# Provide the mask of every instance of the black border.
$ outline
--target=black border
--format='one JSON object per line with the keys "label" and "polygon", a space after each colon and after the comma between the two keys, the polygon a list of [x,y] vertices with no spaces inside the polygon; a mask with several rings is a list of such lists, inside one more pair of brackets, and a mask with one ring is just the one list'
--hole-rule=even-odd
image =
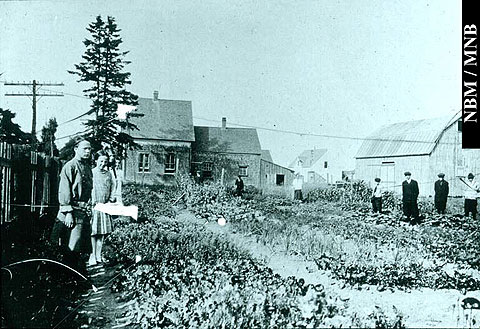
{"label": "black border", "polygon": [[480,26],[477,12],[474,5],[475,1],[471,0],[463,0],[462,3],[462,91],[462,149],[480,149],[480,119],[478,111],[478,69],[478,30]]}

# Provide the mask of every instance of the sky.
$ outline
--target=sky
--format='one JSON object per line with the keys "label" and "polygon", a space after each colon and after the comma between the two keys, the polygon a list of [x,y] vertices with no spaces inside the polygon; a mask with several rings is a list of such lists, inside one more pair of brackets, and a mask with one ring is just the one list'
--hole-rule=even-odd
{"label": "sky", "polygon": [[[270,0],[194,1],[189,0],[39,1],[0,1],[0,75],[0,81],[18,81],[63,82],[63,87],[44,87],[41,91],[64,92],[65,97],[43,97],[37,104],[37,131],[53,116],[62,123],[89,110],[90,101],[82,97],[86,84],[78,83],[77,77],[68,73],[80,61],[85,49],[82,41],[88,37],[87,26],[98,15],[115,17],[123,38],[122,50],[130,51],[126,59],[133,62],[125,68],[132,74],[129,90],[143,97],[151,97],[154,90],[159,90],[159,99],[191,100],[195,125],[219,126],[223,116],[228,122],[298,132],[304,135],[258,130],[262,148],[271,150],[274,161],[281,165],[288,165],[304,149],[327,148],[347,169],[354,169],[354,157],[361,142],[332,138],[309,136],[315,134],[355,137],[365,137],[383,125],[397,122],[454,115],[461,107],[461,6],[457,0],[358,0],[354,1],[306,0]],[[27,87],[6,86],[0,82],[0,106],[16,113],[16,121],[26,132],[31,130],[31,100],[26,97],[5,97],[6,92],[28,92]],[[57,138],[82,130],[81,119],[58,127]]]}

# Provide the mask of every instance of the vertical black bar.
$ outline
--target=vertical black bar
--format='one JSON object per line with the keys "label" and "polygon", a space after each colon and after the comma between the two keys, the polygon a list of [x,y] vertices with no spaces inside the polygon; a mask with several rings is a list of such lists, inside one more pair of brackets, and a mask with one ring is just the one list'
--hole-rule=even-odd
{"label": "vertical black bar", "polygon": [[478,17],[478,13],[475,9],[476,1],[470,0],[462,0],[462,148],[467,149],[480,149],[480,119],[478,111],[478,72],[478,29],[480,26]]}

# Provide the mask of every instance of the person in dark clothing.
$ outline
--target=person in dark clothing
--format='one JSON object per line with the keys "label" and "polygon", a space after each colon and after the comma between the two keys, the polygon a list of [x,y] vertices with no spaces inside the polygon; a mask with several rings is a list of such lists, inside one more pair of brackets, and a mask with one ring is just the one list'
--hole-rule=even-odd
{"label": "person in dark clothing", "polygon": [[236,196],[237,196],[241,197],[243,193],[244,187],[244,183],[240,175],[238,175],[236,181],[235,180],[236,190]]}
{"label": "person in dark clothing", "polygon": [[375,178],[376,185],[375,185],[371,199],[373,211],[375,213],[379,212],[380,214],[382,211],[382,189],[380,185],[381,179],[379,178]]}
{"label": "person in dark clothing", "polygon": [[[419,213],[417,201],[419,193],[419,189],[417,181],[411,179],[411,173],[407,171],[404,173],[406,180],[402,183],[403,203],[403,210],[404,214],[410,222],[411,225],[419,223]],[[410,221],[410,219],[413,215],[413,220]]]}
{"label": "person in dark clothing", "polygon": [[448,182],[444,180],[444,175],[445,174],[442,173],[438,174],[439,179],[435,182],[434,186],[435,196],[434,200],[436,209],[439,214],[445,214],[447,199],[449,192],[449,186]]}

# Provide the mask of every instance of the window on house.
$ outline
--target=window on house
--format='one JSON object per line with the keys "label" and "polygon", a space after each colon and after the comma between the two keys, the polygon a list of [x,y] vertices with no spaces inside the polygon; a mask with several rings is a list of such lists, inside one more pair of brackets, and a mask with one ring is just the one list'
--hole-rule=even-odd
{"label": "window on house", "polygon": [[140,153],[139,155],[138,168],[138,172],[150,172],[149,155],[148,153]]}
{"label": "window on house", "polygon": [[248,166],[239,166],[239,175],[242,176],[248,176]]}
{"label": "window on house", "polygon": [[276,174],[276,185],[280,186],[284,185],[285,179],[285,175],[283,174]]}
{"label": "window on house", "polygon": [[458,132],[462,132],[462,120],[458,120],[457,126],[458,130]]}
{"label": "window on house", "polygon": [[169,153],[166,155],[165,162],[165,172],[168,173],[174,173],[176,170],[176,160],[175,153]]}
{"label": "window on house", "polygon": [[202,166],[203,177],[206,178],[211,178],[212,176],[213,167],[213,163],[211,162],[204,162]]}
{"label": "window on house", "polygon": [[328,168],[328,163],[326,160],[324,163],[324,168]]}

